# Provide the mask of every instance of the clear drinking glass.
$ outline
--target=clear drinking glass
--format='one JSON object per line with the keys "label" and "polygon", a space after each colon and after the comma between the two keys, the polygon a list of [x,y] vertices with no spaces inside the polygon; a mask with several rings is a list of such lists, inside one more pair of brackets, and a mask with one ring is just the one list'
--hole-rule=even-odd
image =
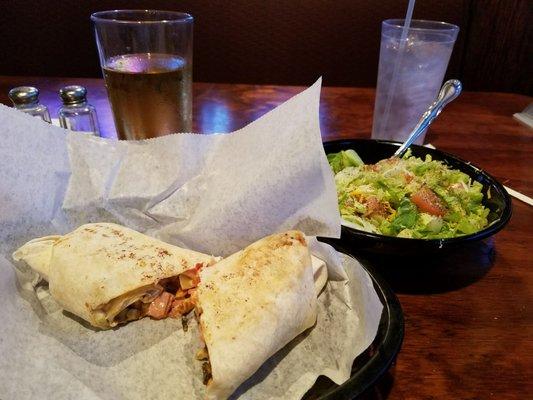
{"label": "clear drinking glass", "polygon": [[102,69],[119,139],[144,139],[179,132],[190,132],[192,128],[192,63],[193,17],[185,13],[151,10],[115,10],[94,13],[90,18],[93,22]]}
{"label": "clear drinking glass", "polygon": [[[435,99],[441,86],[459,29],[456,25],[436,21],[412,20],[405,42],[401,47],[401,37],[404,20],[400,19],[383,20],[377,86],[373,121],[372,138],[399,141],[403,142],[417,123],[421,116]],[[420,144],[424,141],[425,132],[416,142]],[[399,52],[402,46],[404,51]]]}

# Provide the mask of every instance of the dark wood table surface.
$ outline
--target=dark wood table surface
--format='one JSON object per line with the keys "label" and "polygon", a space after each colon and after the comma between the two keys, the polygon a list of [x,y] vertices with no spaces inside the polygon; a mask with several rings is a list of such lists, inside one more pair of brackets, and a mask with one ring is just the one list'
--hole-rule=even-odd
{"label": "dark wood table surface", "polygon": [[[507,227],[492,239],[447,255],[440,255],[416,261],[411,269],[408,260],[371,259],[364,261],[373,263],[388,280],[400,299],[405,315],[405,337],[402,350],[394,367],[379,383],[365,394],[365,399],[527,399],[533,392],[533,315],[532,311],[533,269],[533,208],[513,198],[513,216]],[[438,148],[463,158],[486,170],[505,185],[533,197],[533,130],[522,125],[512,118],[512,114],[521,111],[532,101],[530,97],[512,94],[465,92],[446,109],[430,129],[426,139]],[[299,87],[196,83],[194,87],[194,130],[201,133],[229,132],[246,125],[303,89]],[[324,141],[341,138],[366,138],[370,136],[375,90],[370,88],[325,88],[321,93],[321,128]],[[104,135],[112,138],[115,134],[110,109],[103,82],[97,79],[0,77],[0,102],[8,104],[7,92],[12,86],[33,85],[40,89],[42,102],[49,106],[53,118],[59,105],[57,90],[64,84],[81,84],[88,88],[89,102],[96,106]]]}

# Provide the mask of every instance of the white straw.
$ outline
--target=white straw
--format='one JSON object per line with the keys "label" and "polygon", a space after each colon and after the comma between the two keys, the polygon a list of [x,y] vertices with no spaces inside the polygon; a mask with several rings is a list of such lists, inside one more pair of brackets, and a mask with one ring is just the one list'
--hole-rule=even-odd
{"label": "white straw", "polygon": [[510,195],[523,202],[531,206],[533,206],[533,199],[529,197],[506,186],[504,186],[505,189],[509,194]]}
{"label": "white straw", "polygon": [[381,125],[383,131],[385,131],[388,123],[389,115],[395,90],[397,85],[397,77],[402,61],[406,45],[408,32],[410,27],[411,22],[414,8],[416,0],[409,0],[408,6],[400,40],[399,50],[396,59],[387,97],[384,113]]}

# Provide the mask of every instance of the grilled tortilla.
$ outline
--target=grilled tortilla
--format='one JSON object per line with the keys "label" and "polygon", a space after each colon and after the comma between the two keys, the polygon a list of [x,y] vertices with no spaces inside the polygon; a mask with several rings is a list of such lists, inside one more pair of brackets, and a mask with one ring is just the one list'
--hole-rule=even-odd
{"label": "grilled tortilla", "polygon": [[197,311],[199,315],[200,329],[207,348],[202,358],[209,358],[204,365],[206,375],[207,399],[226,399],[271,356],[302,332],[314,325],[317,317],[317,293],[322,286],[315,288],[311,259],[304,235],[297,230],[265,237],[213,266],[200,270],[200,282],[197,289]]}
{"label": "grilled tortilla", "polygon": [[301,333],[315,324],[317,316],[317,296],[328,278],[325,263],[311,257],[304,235],[298,231],[290,231],[266,237],[221,261],[211,256],[173,246],[124,227],[108,223],[86,224],[64,236],[48,236],[30,241],[16,251],[12,258],[25,262],[49,282],[50,293],[63,308],[84,319],[94,326],[104,329],[147,315],[156,318],[183,315],[194,309],[199,321],[200,333],[205,345],[196,356],[203,361],[204,381],[207,385],[207,399],[226,399],[270,357]]}
{"label": "grilled tortilla", "polygon": [[64,309],[80,317],[96,327],[104,329],[148,315],[158,319],[163,318],[174,311],[174,317],[189,311],[194,307],[190,299],[197,282],[198,270],[217,261],[214,257],[190,250],[180,248],[163,242],[122,226],[109,223],[95,223],[84,225],[64,236],[49,236],[30,241],[17,250],[12,257],[17,261],[24,261],[44,279],[48,281],[51,295]]}

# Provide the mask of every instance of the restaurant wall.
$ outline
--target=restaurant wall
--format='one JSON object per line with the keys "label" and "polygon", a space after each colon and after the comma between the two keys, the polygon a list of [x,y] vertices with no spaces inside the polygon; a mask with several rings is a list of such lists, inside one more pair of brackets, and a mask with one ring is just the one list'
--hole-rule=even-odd
{"label": "restaurant wall", "polygon": [[[330,86],[375,86],[379,52],[380,24],[383,19],[404,17],[407,0],[226,0],[142,0],[89,0],[73,2],[69,0],[36,0],[32,1],[2,0],[0,4],[0,50],[2,55],[0,75],[101,77],[89,16],[93,11],[122,8],[155,8],[190,12],[195,18],[194,77],[196,81],[300,85],[310,84],[321,74],[324,78],[324,84]],[[527,46],[531,43],[532,29],[526,18],[531,14],[532,2],[527,0],[417,0],[414,18],[440,20],[459,25],[461,29],[450,63],[447,75],[462,79],[466,90],[503,91],[533,94],[532,63]]]}

